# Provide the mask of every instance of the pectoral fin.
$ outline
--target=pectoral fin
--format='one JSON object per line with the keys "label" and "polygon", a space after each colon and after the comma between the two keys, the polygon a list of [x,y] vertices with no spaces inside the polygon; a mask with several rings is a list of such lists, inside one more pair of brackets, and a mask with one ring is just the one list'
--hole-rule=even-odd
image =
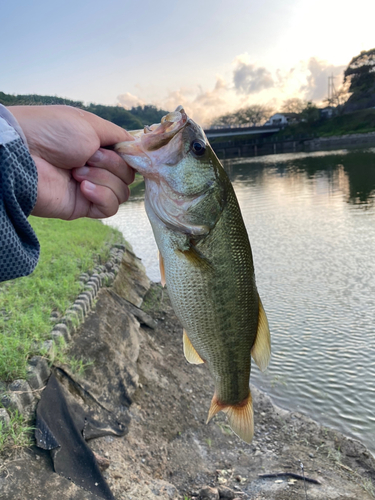
{"label": "pectoral fin", "polygon": [[248,397],[243,401],[235,405],[226,405],[218,401],[216,394],[214,394],[206,423],[208,423],[214,415],[220,411],[222,411],[227,414],[228,421],[231,428],[235,434],[247,443],[250,443],[253,437],[254,431],[253,411],[251,394],[250,391]]}
{"label": "pectoral fin", "polygon": [[204,363],[204,362],[195,349],[187,335],[185,330],[183,330],[183,344],[184,354],[187,361],[192,364],[200,364]]}
{"label": "pectoral fin", "polygon": [[259,297],[259,305],[258,328],[256,338],[253,346],[251,350],[251,354],[254,360],[261,371],[265,370],[269,364],[271,352],[271,343],[269,327],[267,318],[260,299]]}
{"label": "pectoral fin", "polygon": [[159,256],[159,265],[161,277],[161,285],[164,287],[166,284],[165,276],[165,272],[164,261],[162,256],[160,252],[160,250],[158,254]]}
{"label": "pectoral fin", "polygon": [[180,250],[181,249],[176,250],[185,257],[189,262],[189,263],[205,272],[209,272],[212,271],[212,265],[210,261],[192,244],[191,244],[188,249]]}

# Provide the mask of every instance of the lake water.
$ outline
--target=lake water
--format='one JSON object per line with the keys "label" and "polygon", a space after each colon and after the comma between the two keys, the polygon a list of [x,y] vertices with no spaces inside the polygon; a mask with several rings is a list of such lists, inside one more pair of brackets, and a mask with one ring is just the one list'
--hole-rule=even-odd
{"label": "lake water", "polygon": [[[253,363],[251,381],[271,396],[275,403],[285,408],[301,411],[323,424],[337,429],[360,440],[375,454],[375,148],[369,150],[302,153],[238,159],[223,163],[233,183],[241,208],[252,246],[258,287],[270,324],[272,339],[272,358],[268,370],[262,375]],[[105,222],[121,230],[145,265],[149,278],[160,281],[157,259],[157,250],[141,197],[122,205],[117,215]]]}

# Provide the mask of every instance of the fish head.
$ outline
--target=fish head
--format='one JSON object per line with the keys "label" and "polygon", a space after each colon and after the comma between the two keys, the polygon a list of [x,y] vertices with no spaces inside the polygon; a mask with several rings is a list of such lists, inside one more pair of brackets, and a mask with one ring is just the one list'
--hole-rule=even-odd
{"label": "fish head", "polygon": [[133,140],[116,144],[115,149],[127,162],[131,166],[146,178],[146,198],[156,216],[171,229],[182,232],[192,237],[198,238],[209,233],[218,221],[226,203],[226,175],[224,170],[212,149],[202,128],[187,116],[182,106],[163,117],[160,124],[150,126],[140,131],[133,132]]}

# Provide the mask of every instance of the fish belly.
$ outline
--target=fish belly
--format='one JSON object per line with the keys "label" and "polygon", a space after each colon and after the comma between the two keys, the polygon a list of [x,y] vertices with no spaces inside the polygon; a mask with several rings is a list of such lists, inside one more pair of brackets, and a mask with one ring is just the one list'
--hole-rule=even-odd
{"label": "fish belly", "polygon": [[251,360],[251,350],[257,334],[259,302],[255,281],[251,248],[235,195],[230,193],[227,205],[214,229],[205,237],[195,243],[190,241],[188,236],[167,228],[154,213],[146,199],[146,208],[158,246],[164,261],[165,275],[168,290],[175,313],[180,320],[193,346],[200,356],[207,364],[214,380],[216,396],[220,404],[233,405],[240,403],[249,396],[249,384]]}

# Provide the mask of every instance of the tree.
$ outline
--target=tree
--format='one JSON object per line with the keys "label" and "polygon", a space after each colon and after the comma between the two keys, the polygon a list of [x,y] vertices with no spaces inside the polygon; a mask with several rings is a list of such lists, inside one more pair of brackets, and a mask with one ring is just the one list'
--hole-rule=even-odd
{"label": "tree", "polygon": [[307,104],[307,102],[299,98],[289,98],[284,101],[281,108],[281,112],[286,113],[293,113],[300,114],[306,108]]}
{"label": "tree", "polygon": [[309,124],[311,124],[319,120],[320,116],[320,112],[318,108],[315,104],[310,101],[308,101],[305,108],[303,110],[301,114],[302,119]]}
{"label": "tree", "polygon": [[0,103],[6,106],[19,105],[57,105],[55,104],[69,105],[75,107],[83,108],[84,106],[82,101],[75,101],[68,99],[62,98],[55,96],[44,96],[33,94],[23,95],[5,94],[4,92],[0,92]]}
{"label": "tree", "polygon": [[263,105],[253,105],[245,108],[240,109],[237,113],[241,124],[250,124],[254,126],[261,125],[271,116],[273,111],[270,107]]}
{"label": "tree", "polygon": [[120,106],[112,106],[100,105],[91,103],[86,107],[84,109],[114,123],[119,126],[124,128],[128,130],[132,130],[139,129],[143,128],[143,123],[129,111]]}
{"label": "tree", "polygon": [[242,108],[233,113],[223,115],[215,119],[211,124],[212,127],[222,127],[255,126],[263,124],[268,118],[272,115],[273,111],[270,107],[264,105],[256,104],[243,108]]}
{"label": "tree", "polygon": [[141,121],[145,125],[151,125],[160,122],[162,117],[168,114],[168,111],[159,109],[152,105],[147,105],[143,106],[139,106],[133,107],[129,110],[131,114]]}
{"label": "tree", "polygon": [[237,124],[237,120],[234,113],[227,113],[229,114],[222,115],[214,119],[211,123],[211,127],[229,127],[236,126]]}
{"label": "tree", "polygon": [[349,91],[351,94],[345,106],[346,111],[353,111],[357,109],[363,109],[375,106],[375,48],[365,51],[363,51],[358,55],[352,58],[344,73],[344,85],[349,83]]}

